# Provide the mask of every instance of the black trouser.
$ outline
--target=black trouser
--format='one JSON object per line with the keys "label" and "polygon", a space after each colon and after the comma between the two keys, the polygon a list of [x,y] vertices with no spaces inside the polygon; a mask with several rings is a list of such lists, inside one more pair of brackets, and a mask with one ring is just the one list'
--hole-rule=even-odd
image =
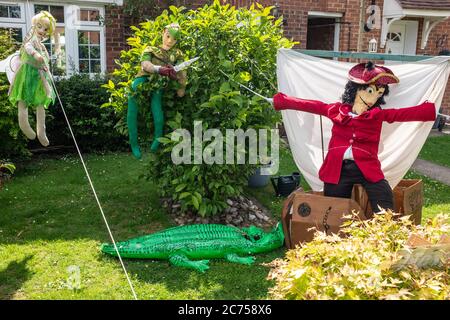
{"label": "black trouser", "polygon": [[393,193],[391,188],[387,181],[384,179],[375,183],[370,182],[365,179],[362,173],[354,161],[350,160],[344,160],[342,163],[341,174],[340,179],[338,184],[325,183],[324,188],[324,195],[326,196],[346,198],[351,198],[352,190],[354,184],[361,184],[366,191],[372,208],[373,212],[379,212],[378,206],[384,209],[394,209],[393,202]]}

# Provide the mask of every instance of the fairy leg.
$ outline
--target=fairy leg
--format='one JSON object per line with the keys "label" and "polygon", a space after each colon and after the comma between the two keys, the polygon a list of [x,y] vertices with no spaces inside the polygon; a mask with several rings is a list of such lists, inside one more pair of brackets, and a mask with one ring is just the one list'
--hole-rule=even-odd
{"label": "fairy leg", "polygon": [[24,101],[19,101],[18,104],[18,116],[19,126],[22,131],[27,137],[28,139],[33,140],[36,138],[36,134],[29,124],[28,113],[28,109]]}
{"label": "fairy leg", "polygon": [[138,104],[138,100],[136,96],[136,90],[139,85],[149,80],[145,77],[139,77],[134,80],[132,84],[132,90],[128,97],[127,125],[128,125],[129,136],[129,140],[133,155],[138,159],[142,158],[141,157],[141,153],[138,142],[138,120],[137,122],[138,114],[138,110],[139,106]]}
{"label": "fairy leg", "polygon": [[44,107],[39,107],[36,109],[37,129],[37,136],[40,143],[45,147],[49,145],[49,141],[46,135],[45,116],[45,111]]}
{"label": "fairy leg", "polygon": [[154,137],[153,142],[151,146],[151,151],[154,152],[158,149],[160,141],[159,143],[158,139],[163,135],[164,121],[164,116],[162,108],[162,98],[163,92],[162,88],[157,90],[152,93],[151,107],[154,124]]}

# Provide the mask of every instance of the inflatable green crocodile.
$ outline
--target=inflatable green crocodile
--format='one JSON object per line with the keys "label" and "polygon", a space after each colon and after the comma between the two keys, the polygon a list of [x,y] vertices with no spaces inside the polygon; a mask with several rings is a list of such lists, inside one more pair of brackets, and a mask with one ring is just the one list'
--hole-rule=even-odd
{"label": "inflatable green crocodile", "polygon": [[[225,258],[229,262],[244,264],[251,264],[255,261],[254,257],[247,255],[271,251],[283,245],[284,239],[281,223],[268,233],[259,228],[252,226],[240,229],[236,227],[216,224],[204,224],[188,225],[171,228],[160,232],[122,242],[116,244],[122,258],[168,259],[173,265],[197,270],[203,272],[209,268],[208,264],[209,260],[196,260],[203,259]],[[109,255],[117,256],[114,246],[110,244],[103,244],[101,250]]]}

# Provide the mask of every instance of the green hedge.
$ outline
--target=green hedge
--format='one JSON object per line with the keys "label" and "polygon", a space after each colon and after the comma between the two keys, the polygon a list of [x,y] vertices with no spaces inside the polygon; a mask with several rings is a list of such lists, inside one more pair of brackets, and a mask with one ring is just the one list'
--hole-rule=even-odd
{"label": "green hedge", "polygon": [[[87,75],[78,74],[66,79],[62,79],[56,82],[56,85],[66,112],[79,145],[83,151],[112,151],[125,150],[127,147],[127,137],[118,132],[115,127],[119,123],[119,118],[112,109],[99,107],[104,103],[108,101],[109,96],[106,90],[102,86],[106,81],[100,77],[92,79]],[[48,111],[47,128],[47,134],[52,145],[73,145],[73,141],[61,108],[57,100],[54,106],[51,106]]]}
{"label": "green hedge", "polygon": [[[0,72],[0,160],[3,159],[20,156],[25,156],[29,155],[27,148],[27,140],[20,130],[17,119],[17,108],[11,105],[8,99],[8,95],[9,83],[5,74]],[[0,30],[0,60],[4,59],[17,49],[11,39],[10,34],[3,30]]]}

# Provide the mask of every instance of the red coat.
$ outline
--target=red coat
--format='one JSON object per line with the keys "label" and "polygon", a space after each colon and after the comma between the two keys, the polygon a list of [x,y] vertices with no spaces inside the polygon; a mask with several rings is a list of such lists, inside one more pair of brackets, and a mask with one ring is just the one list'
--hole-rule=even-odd
{"label": "red coat", "polygon": [[327,155],[319,172],[319,177],[323,182],[335,184],[339,183],[342,162],[344,154],[350,145],[352,146],[353,157],[355,162],[360,169],[366,179],[371,182],[377,182],[385,178],[381,168],[381,164],[378,158],[378,150],[382,125],[383,120],[389,123],[395,122],[418,121],[434,121],[436,117],[435,103],[425,102],[420,105],[413,107],[398,109],[384,109],[377,107],[363,113],[354,119],[347,113],[352,110],[352,106],[338,102],[337,103],[327,104],[319,101],[300,99],[288,96],[279,92],[274,97],[274,106],[276,110],[292,109],[316,114],[328,117],[333,123],[331,139],[329,143]]}

